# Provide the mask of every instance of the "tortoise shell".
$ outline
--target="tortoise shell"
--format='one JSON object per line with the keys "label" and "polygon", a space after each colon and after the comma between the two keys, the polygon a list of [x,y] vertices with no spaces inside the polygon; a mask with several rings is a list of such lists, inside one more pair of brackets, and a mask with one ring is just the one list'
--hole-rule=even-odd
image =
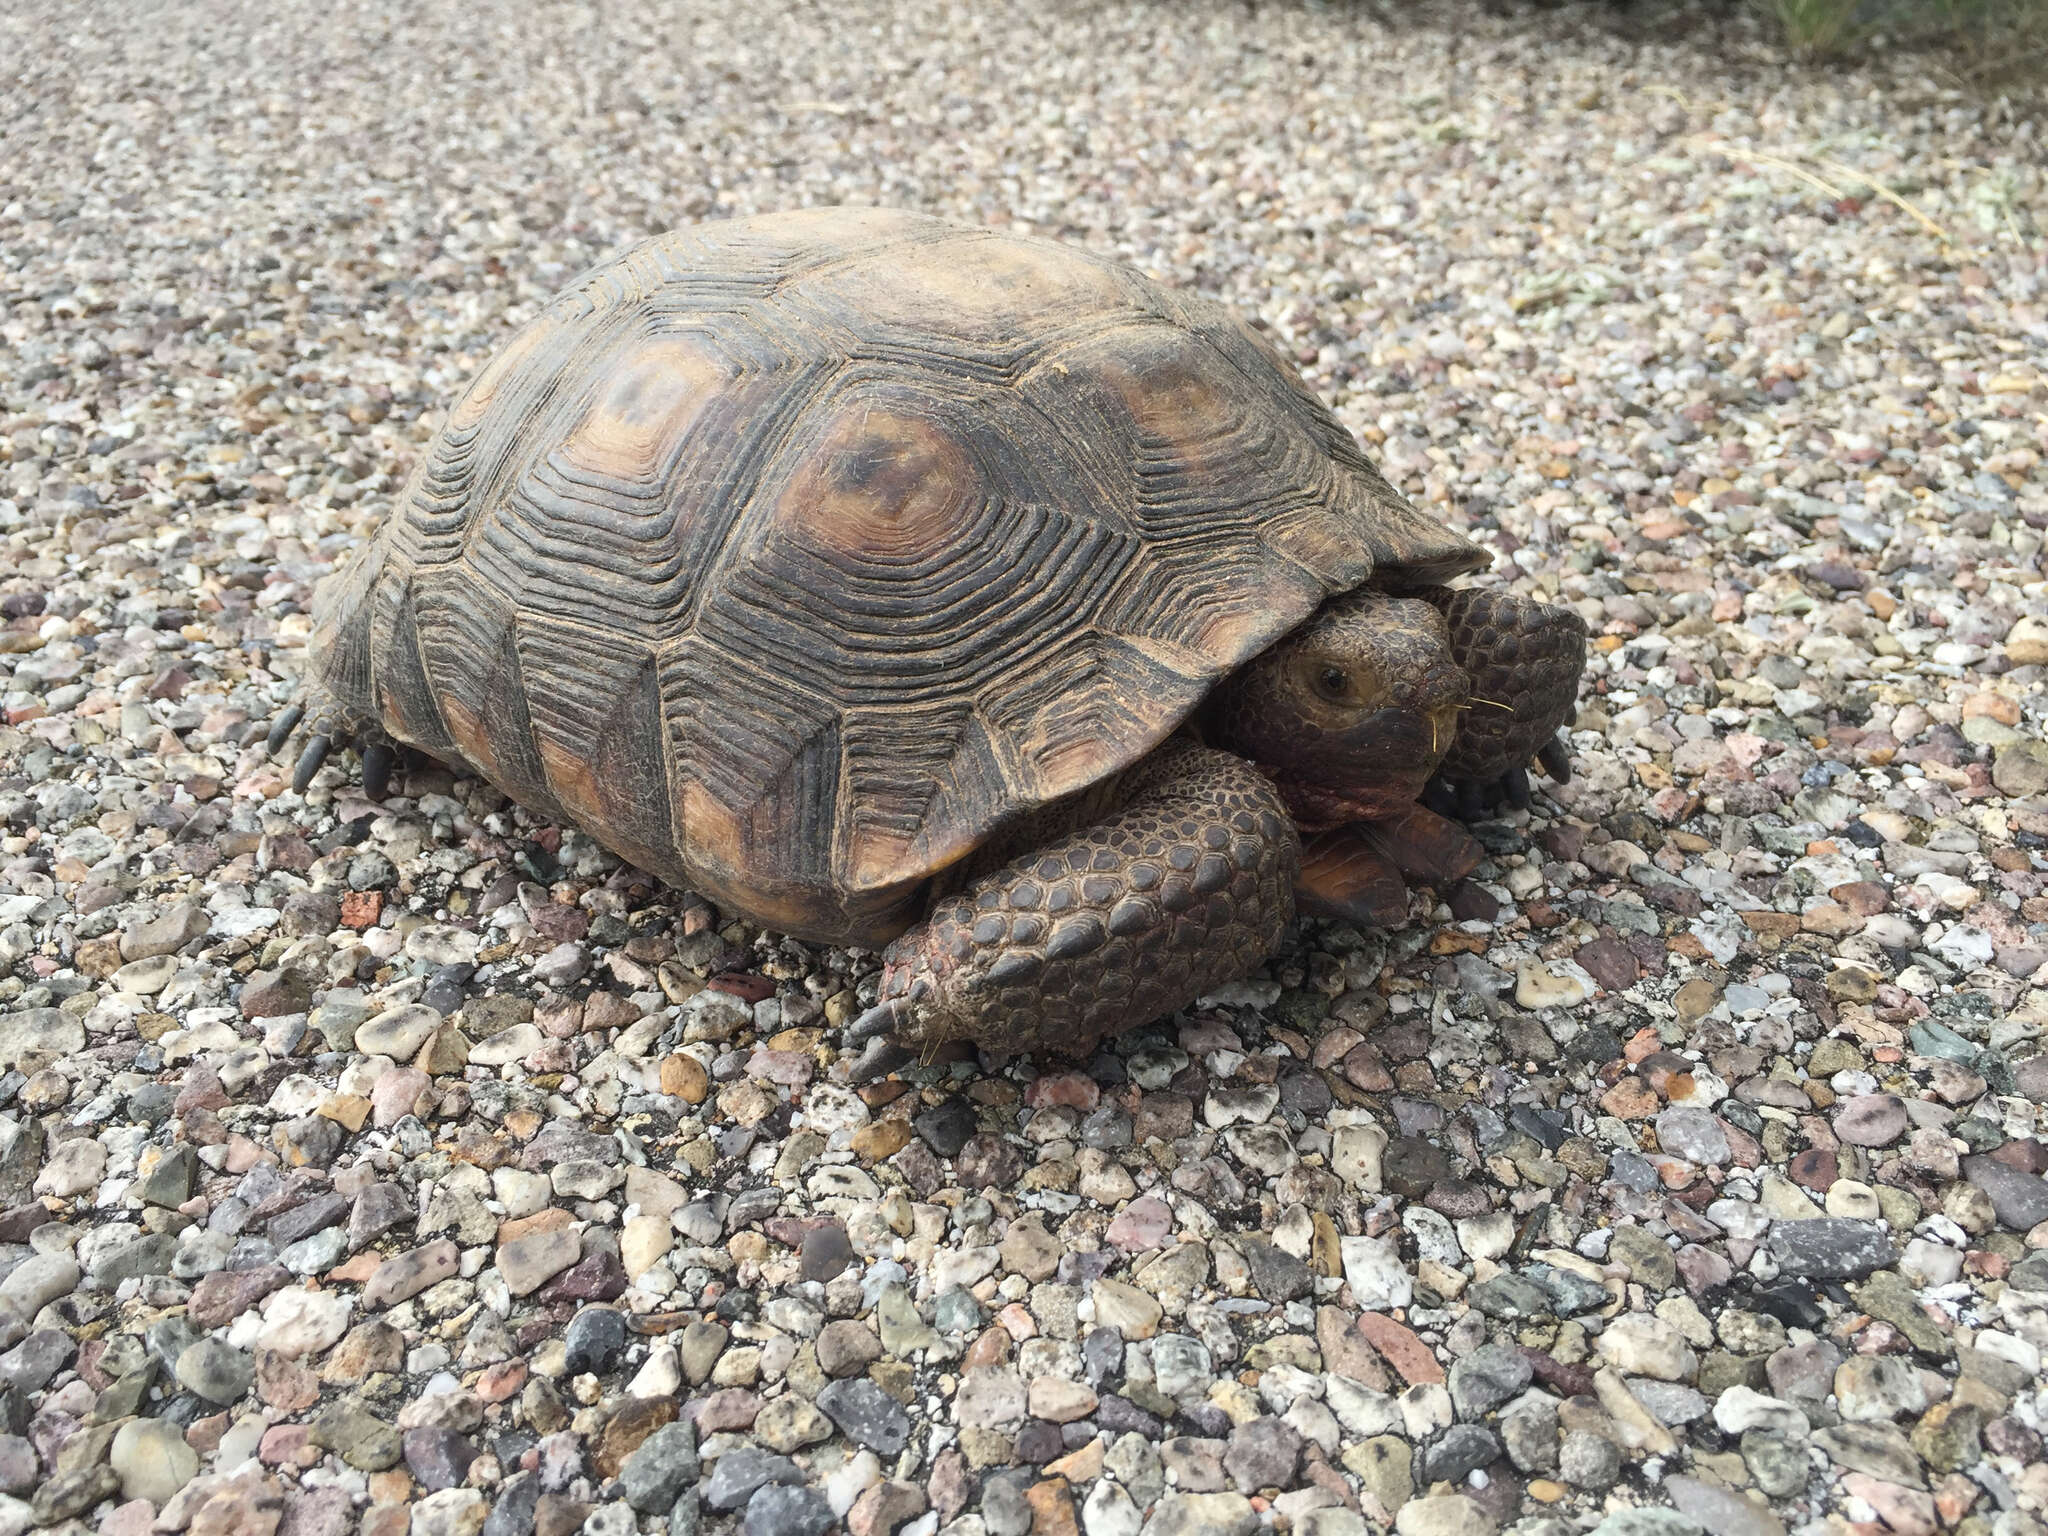
{"label": "tortoise shell", "polygon": [[1484,563],[1482,552],[1399,497],[1284,360],[1234,315],[1085,251],[900,212],[830,208],[717,223],[647,240],[589,271],[518,332],[473,381],[431,443],[392,517],[317,594],[310,668],[334,705],[447,762],[467,764],[521,803],[579,825],[622,857],[775,929],[821,941],[879,944],[918,918],[931,880],[1026,817],[1131,765],[1181,726],[1219,679],[1307,619],[1328,596],[1384,577],[1433,582]]}

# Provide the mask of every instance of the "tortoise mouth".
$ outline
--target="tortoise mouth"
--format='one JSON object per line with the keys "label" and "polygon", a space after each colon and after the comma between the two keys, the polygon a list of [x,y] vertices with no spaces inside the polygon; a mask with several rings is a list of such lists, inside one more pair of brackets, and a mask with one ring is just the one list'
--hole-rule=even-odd
{"label": "tortoise mouth", "polygon": [[1430,701],[1427,707],[1388,706],[1371,712],[1343,731],[1326,733],[1308,754],[1292,763],[1273,765],[1273,777],[1291,811],[1304,825],[1323,827],[1382,817],[1414,805],[1452,743],[1464,704],[1462,688],[1447,702]]}

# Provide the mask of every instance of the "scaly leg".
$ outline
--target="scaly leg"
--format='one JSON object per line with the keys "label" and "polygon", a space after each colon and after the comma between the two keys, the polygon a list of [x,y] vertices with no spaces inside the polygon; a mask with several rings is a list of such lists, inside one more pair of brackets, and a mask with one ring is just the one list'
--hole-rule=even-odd
{"label": "scaly leg", "polygon": [[1468,820],[1478,819],[1504,801],[1520,806],[1530,801],[1529,767],[1539,763],[1557,782],[1569,781],[1571,762],[1560,732],[1572,717],[1585,664],[1587,632],[1584,622],[1571,610],[1492,590],[1430,588],[1414,593],[1439,607],[1448,622],[1451,652],[1470,681],[1470,702],[1456,737],[1424,797],[1431,809]]}
{"label": "scaly leg", "polygon": [[1400,814],[1371,821],[1348,824],[1316,834],[1305,843],[1297,895],[1300,909],[1308,915],[1341,919],[1369,927],[1396,927],[1407,921],[1409,883],[1428,885],[1441,891],[1460,882],[1481,860],[1485,851],[1466,829],[1418,804]]}
{"label": "scaly leg", "polygon": [[1252,766],[1225,753],[1177,740],[1125,775],[1121,807],[970,882],[887,948],[878,1005],[848,1027],[844,1045],[868,1047],[853,1066],[856,1081],[883,1074],[919,1054],[961,1038],[1000,1052],[1043,1050],[1083,1056],[1103,1037],[1151,1022],[1249,971],[1273,950],[1292,915],[1300,839],[1272,784]]}
{"label": "scaly leg", "polygon": [[294,793],[304,794],[337,743],[356,742],[360,752],[362,785],[367,799],[378,800],[385,798],[396,761],[395,748],[384,731],[377,725],[349,721],[331,705],[317,698],[311,704],[295,701],[275,718],[266,739],[266,749],[272,756],[283,750],[304,723],[306,727],[306,743],[295,765],[292,783]]}

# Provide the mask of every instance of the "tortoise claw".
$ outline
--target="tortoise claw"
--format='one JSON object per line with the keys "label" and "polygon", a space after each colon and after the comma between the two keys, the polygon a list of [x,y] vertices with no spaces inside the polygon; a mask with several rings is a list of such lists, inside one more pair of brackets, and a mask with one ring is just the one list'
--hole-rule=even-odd
{"label": "tortoise claw", "polygon": [[1536,759],[1553,780],[1561,784],[1570,782],[1572,771],[1570,755],[1564,737],[1561,733],[1548,740],[1538,751]]}
{"label": "tortoise claw", "polygon": [[1420,800],[1424,807],[1444,817],[1455,818],[1458,814],[1457,799],[1449,783],[1441,777],[1433,777],[1426,785]]}
{"label": "tortoise claw", "polygon": [[331,750],[331,738],[324,734],[319,734],[310,739],[295,768],[291,787],[295,793],[303,794],[325,762]]}
{"label": "tortoise claw", "polygon": [[1518,767],[1509,770],[1503,777],[1500,783],[1508,802],[1518,808],[1526,808],[1531,802],[1531,786],[1526,769]]}
{"label": "tortoise claw", "polygon": [[858,1085],[879,1080],[917,1059],[913,1052],[885,1038],[873,1038],[852,1064],[849,1071],[849,1082]]}
{"label": "tortoise claw", "polygon": [[904,1005],[901,999],[892,999],[874,1006],[844,1028],[842,1035],[842,1048],[850,1050],[893,1035],[900,1024],[908,1022],[904,1016]]}
{"label": "tortoise claw", "polygon": [[293,704],[277,717],[270,729],[266,739],[266,752],[273,755],[280,751],[297,728],[306,713],[303,705]]}
{"label": "tortoise claw", "polygon": [[1456,804],[1456,818],[1468,822],[1485,819],[1488,809],[1480,786],[1470,781],[1452,786]]}
{"label": "tortoise claw", "polygon": [[361,756],[362,785],[366,797],[374,801],[384,799],[388,790],[396,755],[391,746],[381,741],[364,746]]}

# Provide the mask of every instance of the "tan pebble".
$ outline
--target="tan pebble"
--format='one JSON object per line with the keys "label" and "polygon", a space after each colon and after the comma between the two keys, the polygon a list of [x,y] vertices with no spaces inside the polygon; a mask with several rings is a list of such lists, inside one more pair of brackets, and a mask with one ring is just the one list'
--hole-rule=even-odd
{"label": "tan pebble", "polygon": [[1696,977],[1681,985],[1673,999],[1674,1008],[1681,1022],[1689,1023],[1707,1015],[1719,1000],[1721,990],[1705,978]]}
{"label": "tan pebble", "polygon": [[881,1161],[893,1155],[907,1145],[913,1134],[909,1122],[893,1118],[873,1122],[856,1130],[850,1138],[851,1149],[862,1159],[870,1162]]}
{"label": "tan pebble", "polygon": [[2005,638],[2004,647],[2008,659],[2016,666],[2048,664],[2048,620],[2030,615],[2023,617],[2015,623]]}
{"label": "tan pebble", "polygon": [[468,1064],[470,1041],[457,1029],[450,1026],[436,1030],[419,1052],[414,1065],[431,1075],[451,1075],[459,1073]]}
{"label": "tan pebble", "polygon": [[1985,717],[2007,726],[2016,726],[2022,717],[2018,701],[2004,694],[1986,691],[1974,694],[1966,698],[1961,708],[1962,717],[1966,719]]}
{"label": "tan pebble", "polygon": [[691,1104],[701,1104],[708,1095],[709,1079],[706,1069],[694,1056],[677,1052],[663,1059],[660,1069],[660,1089],[663,1094],[678,1097]]}
{"label": "tan pebble", "polygon": [[360,1131],[370,1112],[371,1106],[369,1099],[357,1094],[335,1094],[329,1096],[319,1108],[318,1113],[341,1124],[351,1132]]}

